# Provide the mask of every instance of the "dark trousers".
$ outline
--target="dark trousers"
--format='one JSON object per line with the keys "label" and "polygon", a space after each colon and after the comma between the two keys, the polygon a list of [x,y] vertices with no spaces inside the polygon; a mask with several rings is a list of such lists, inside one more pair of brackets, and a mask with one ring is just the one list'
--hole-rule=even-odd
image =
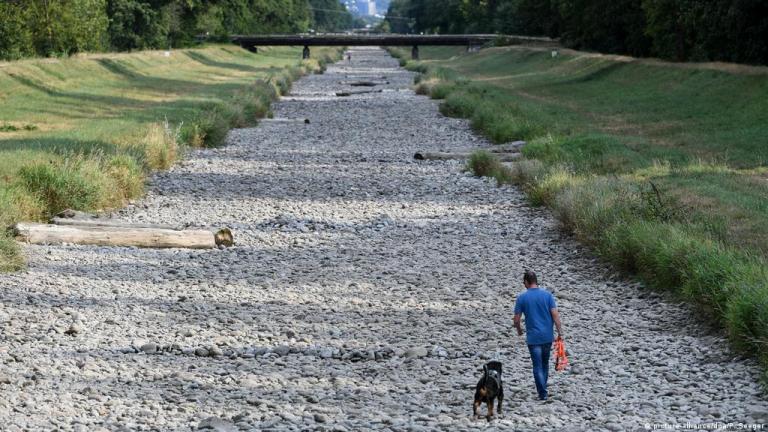
{"label": "dark trousers", "polygon": [[547,387],[549,364],[550,355],[552,343],[545,344],[529,345],[528,346],[531,357],[533,366],[533,374],[536,387],[538,394],[540,400],[546,400],[548,395],[547,391]]}

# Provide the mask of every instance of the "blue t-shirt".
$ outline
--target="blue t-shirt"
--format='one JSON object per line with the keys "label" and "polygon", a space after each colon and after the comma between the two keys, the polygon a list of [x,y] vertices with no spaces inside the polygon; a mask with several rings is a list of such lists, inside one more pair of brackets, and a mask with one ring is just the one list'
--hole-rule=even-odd
{"label": "blue t-shirt", "polygon": [[554,339],[553,327],[554,323],[551,313],[551,309],[557,308],[555,299],[553,295],[545,289],[539,287],[528,289],[517,297],[514,312],[516,314],[523,314],[525,318],[526,336],[527,344],[532,345],[552,343]]}

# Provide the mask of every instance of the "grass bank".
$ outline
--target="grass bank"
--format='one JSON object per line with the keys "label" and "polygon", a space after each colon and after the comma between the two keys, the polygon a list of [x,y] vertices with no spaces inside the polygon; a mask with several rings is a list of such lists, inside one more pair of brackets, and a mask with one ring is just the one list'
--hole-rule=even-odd
{"label": "grass bank", "polygon": [[254,54],[234,46],[213,46],[178,51],[151,51],[128,54],[93,55],[66,59],[38,59],[0,64],[0,228],[0,271],[17,270],[24,264],[17,247],[3,230],[18,220],[40,220],[64,209],[99,210],[118,207],[142,194],[145,177],[150,171],[169,168],[186,148],[219,146],[230,128],[251,125],[268,114],[271,101],[288,91],[293,81],[305,73],[322,71],[325,63],[340,55],[337,49],[314,50],[315,60],[300,61],[300,50],[292,48],[265,48]]}
{"label": "grass bank", "polygon": [[[468,118],[475,129],[497,143],[523,139],[529,143],[523,150],[524,160],[504,167],[487,154],[476,154],[469,163],[474,172],[521,185],[535,205],[548,205],[566,228],[624,271],[639,275],[648,284],[697,304],[705,316],[722,324],[737,350],[756,356],[768,371],[768,114],[768,68],[717,65],[669,64],[657,61],[565,51],[553,58],[549,50],[518,47],[499,47],[468,54],[454,48],[423,48],[421,62],[407,61],[407,67],[422,73],[417,79],[417,91],[443,101],[440,109],[446,115]],[[406,59],[405,51],[392,50],[395,55]]]}

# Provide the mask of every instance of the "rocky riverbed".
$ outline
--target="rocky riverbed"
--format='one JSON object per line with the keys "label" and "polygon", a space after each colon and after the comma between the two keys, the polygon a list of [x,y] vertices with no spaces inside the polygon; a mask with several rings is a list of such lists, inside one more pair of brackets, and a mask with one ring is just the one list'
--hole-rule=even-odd
{"label": "rocky riverbed", "polygon": [[[124,220],[206,227],[231,226],[238,244],[230,249],[202,251],[60,246],[27,246],[30,265],[26,272],[0,276],[0,430],[18,430],[391,430],[395,431],[499,429],[634,430],[660,424],[747,423],[768,422],[768,405],[760,393],[757,365],[730,352],[722,335],[705,326],[695,312],[614,274],[586,250],[558,231],[556,222],[545,210],[529,206],[520,191],[468,175],[460,162],[418,162],[411,159],[416,150],[442,151],[489,145],[473,134],[465,121],[440,116],[436,103],[409,90],[413,77],[381,49],[353,49],[352,58],[299,81],[290,95],[274,105],[275,120],[232,132],[225,148],[190,152],[185,161],[153,178],[146,198],[115,215]],[[524,268],[534,269],[559,300],[572,366],[566,373],[551,372],[549,403],[536,402],[527,348],[511,327],[512,310]],[[472,397],[482,364],[491,358],[504,361],[505,415],[490,422],[471,418]],[[361,90],[348,85],[355,80],[377,81],[382,92],[339,97],[334,92]]]}

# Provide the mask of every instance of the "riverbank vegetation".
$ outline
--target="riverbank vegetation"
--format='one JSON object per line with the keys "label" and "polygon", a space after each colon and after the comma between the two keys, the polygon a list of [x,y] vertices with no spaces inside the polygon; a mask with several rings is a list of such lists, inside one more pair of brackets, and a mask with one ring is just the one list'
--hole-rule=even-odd
{"label": "riverbank vegetation", "polygon": [[29,60],[0,64],[0,124],[9,126],[0,132],[0,271],[16,270],[22,265],[18,249],[3,230],[18,220],[40,220],[64,209],[95,210],[115,208],[142,194],[145,176],[153,170],[169,168],[187,148],[218,146],[222,144],[229,128],[251,125],[268,114],[270,101],[289,90],[292,82],[304,73],[322,70],[324,63],[340,55],[337,49],[315,49],[313,60],[300,61],[300,50],[292,48],[264,48],[256,55],[238,47],[222,45],[168,52],[148,51],[131,54],[106,54],[64,59]]}
{"label": "riverbank vegetation", "polygon": [[[640,276],[646,283],[699,305],[705,316],[721,323],[738,350],[755,355],[768,367],[768,143],[768,68],[717,64],[677,64],[564,50],[554,58],[547,49],[503,47],[467,54],[456,48],[424,48],[421,62],[408,62],[408,68],[422,72],[417,81],[418,91],[443,100],[441,110],[445,115],[469,118],[474,128],[496,143],[524,139],[523,160],[505,167],[488,159],[488,154],[475,155],[469,165],[478,173],[520,185],[534,204],[549,206],[565,228],[623,270]],[[392,50],[405,59],[406,51]]]}

